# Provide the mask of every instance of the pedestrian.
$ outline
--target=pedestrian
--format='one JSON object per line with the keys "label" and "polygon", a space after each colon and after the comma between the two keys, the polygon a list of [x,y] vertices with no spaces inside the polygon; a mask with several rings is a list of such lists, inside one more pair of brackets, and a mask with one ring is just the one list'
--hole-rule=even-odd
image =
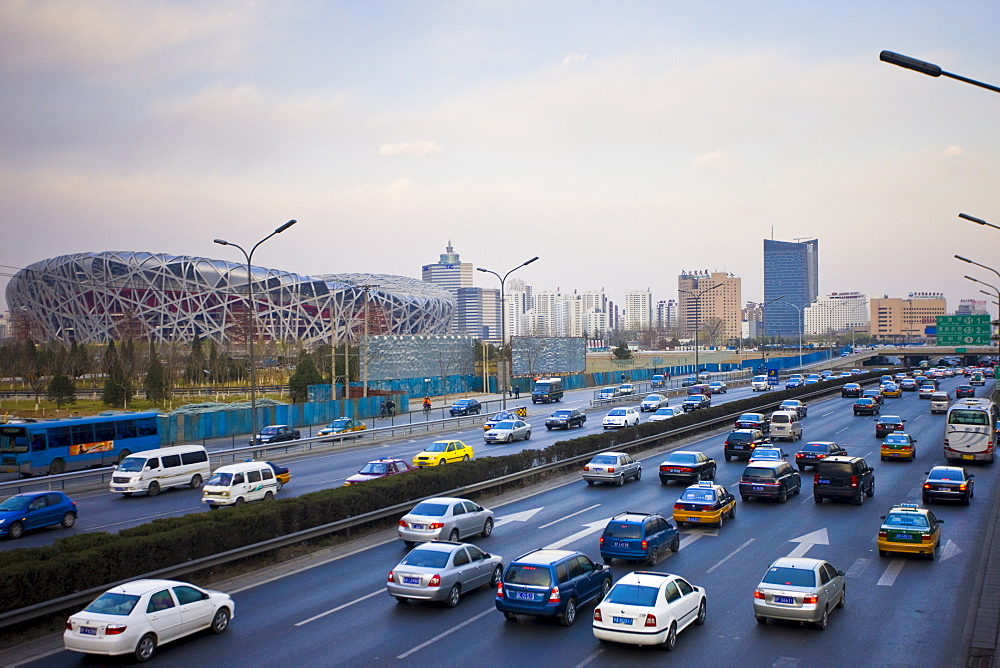
{"label": "pedestrian", "polygon": [[515,399],[519,399],[519,397],[520,391],[518,386],[515,386],[514,389],[514,395]]}
{"label": "pedestrian", "polygon": [[394,401],[391,398],[386,401],[386,407],[389,417],[392,417],[394,415],[395,405]]}
{"label": "pedestrian", "polygon": [[383,400],[380,405],[380,409],[379,416],[384,418],[387,414],[387,405],[386,401]]}

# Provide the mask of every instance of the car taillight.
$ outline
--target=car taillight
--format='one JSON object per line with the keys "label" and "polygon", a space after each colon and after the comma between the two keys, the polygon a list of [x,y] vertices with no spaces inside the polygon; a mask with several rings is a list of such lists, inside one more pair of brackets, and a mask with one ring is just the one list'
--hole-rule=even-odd
{"label": "car taillight", "polygon": [[602,621],[602,614],[600,610],[601,609],[595,609],[593,616],[593,621]]}
{"label": "car taillight", "polygon": [[583,468],[584,471],[589,471],[589,465],[585,465]]}
{"label": "car taillight", "polygon": [[678,469],[681,472],[686,473],[690,473],[694,470],[688,467],[683,467]]}
{"label": "car taillight", "polygon": [[961,491],[965,491],[967,487],[967,485],[966,483],[962,483],[959,487],[960,492]]}
{"label": "car taillight", "polygon": [[503,583],[501,582],[502,583],[498,583],[497,588],[496,597],[502,599],[504,598]]}
{"label": "car taillight", "polygon": [[399,520],[398,525],[399,526],[405,528],[407,528],[408,525],[407,524],[404,520]]}
{"label": "car taillight", "polygon": [[122,624],[114,624],[106,626],[105,631],[105,635],[116,635],[125,632],[127,626]]}
{"label": "car taillight", "polygon": [[65,629],[68,630],[72,630],[72,622],[68,618],[65,624]]}
{"label": "car taillight", "polygon": [[560,602],[561,600],[560,592],[558,587],[552,587],[549,598],[549,602],[556,603]]}
{"label": "car taillight", "polygon": [[642,540],[641,543],[641,549],[643,550],[647,550],[648,548],[648,541],[644,540]]}
{"label": "car taillight", "polygon": [[647,627],[655,627],[657,623],[656,618],[653,614],[647,614],[644,626]]}
{"label": "car taillight", "polygon": [[881,531],[881,529],[878,533],[878,537],[881,538],[887,538],[887,531]]}
{"label": "car taillight", "polygon": [[444,525],[443,523],[433,523],[429,524],[429,529],[434,530],[441,529],[445,526]]}
{"label": "car taillight", "polygon": [[674,510],[683,510],[684,508],[683,504],[679,503],[675,503],[673,507]]}
{"label": "car taillight", "polygon": [[813,480],[814,485],[817,485],[819,482],[819,478],[818,474],[814,474],[814,482]]}
{"label": "car taillight", "polygon": [[[931,485],[929,483],[925,483],[923,486],[923,489],[927,490],[931,489]],[[964,485],[962,487],[964,490]]]}
{"label": "car taillight", "polygon": [[795,459],[799,459],[804,457],[804,454],[800,452],[801,453],[796,453],[795,457],[797,458]]}
{"label": "car taillight", "polygon": [[755,599],[765,600],[765,595],[762,591],[758,589],[759,590],[755,590],[753,595]]}
{"label": "car taillight", "polygon": [[607,470],[608,473],[613,473],[615,472],[615,468],[613,467],[609,467]]}
{"label": "car taillight", "polygon": [[393,571],[390,570],[388,574],[387,581],[388,582],[394,582],[394,575]]}
{"label": "car taillight", "polygon": [[828,455],[821,453],[819,453],[815,455],[815,458],[820,459],[822,459],[826,457]]}
{"label": "car taillight", "polygon": [[434,574],[428,582],[428,586],[432,587],[436,587],[440,586],[441,579],[439,574]]}
{"label": "car taillight", "polygon": [[857,487],[858,485],[858,480],[857,476],[851,476],[851,487]]}
{"label": "car taillight", "polygon": [[816,604],[818,601],[818,597],[815,595],[807,595],[803,597],[803,604]]}
{"label": "car taillight", "polygon": [[932,536],[927,534],[923,534],[921,538],[922,542],[929,542],[932,540]]}
{"label": "car taillight", "polygon": [[605,539],[604,536],[601,536],[599,540],[599,546],[602,547]]}

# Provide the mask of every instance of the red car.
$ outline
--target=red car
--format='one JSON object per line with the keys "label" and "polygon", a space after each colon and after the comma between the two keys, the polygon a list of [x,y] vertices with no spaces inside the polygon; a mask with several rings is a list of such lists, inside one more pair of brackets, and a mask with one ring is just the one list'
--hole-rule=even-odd
{"label": "red car", "polygon": [[348,478],[345,482],[345,486],[349,486],[361,482],[397,474],[406,473],[418,470],[418,468],[411,465],[406,460],[398,459],[385,458],[369,462],[356,474]]}

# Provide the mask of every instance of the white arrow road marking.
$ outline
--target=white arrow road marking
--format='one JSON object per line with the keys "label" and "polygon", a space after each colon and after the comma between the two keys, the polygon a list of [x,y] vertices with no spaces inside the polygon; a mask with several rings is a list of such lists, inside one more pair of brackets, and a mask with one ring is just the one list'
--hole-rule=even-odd
{"label": "white arrow road marking", "polygon": [[602,530],[612,518],[606,518],[601,520],[582,525],[588,527],[565,538],[547,546],[543,549],[560,549],[590,535]]}
{"label": "white arrow road marking", "polygon": [[963,551],[949,538],[941,551],[940,561],[943,561],[962,553]]}
{"label": "white arrow road marking", "polygon": [[511,522],[525,522],[531,519],[536,514],[543,509],[540,507],[503,516],[495,519],[494,526],[498,527]]}
{"label": "white arrow road marking", "polygon": [[901,558],[893,558],[876,584],[879,586],[892,586],[895,580],[905,564],[905,560]]}
{"label": "white arrow road marking", "polygon": [[824,545],[830,545],[826,527],[788,541],[799,543],[787,556],[790,558],[795,558],[802,557],[810,550],[812,546],[817,544]]}
{"label": "white arrow road marking", "polygon": [[718,537],[718,529],[710,529],[708,530],[700,530],[684,531],[679,533],[686,534],[681,540],[679,545],[679,549],[683,549],[702,537],[707,536],[711,536]]}
{"label": "white arrow road marking", "polygon": [[588,511],[598,507],[602,504],[594,504],[594,505],[565,516],[554,521],[540,526],[537,528],[543,529],[558,523],[566,519],[570,518]]}
{"label": "white arrow road marking", "polygon": [[857,558],[850,568],[845,573],[846,577],[855,578],[860,577],[863,572],[871,562],[873,560],[869,558]]}

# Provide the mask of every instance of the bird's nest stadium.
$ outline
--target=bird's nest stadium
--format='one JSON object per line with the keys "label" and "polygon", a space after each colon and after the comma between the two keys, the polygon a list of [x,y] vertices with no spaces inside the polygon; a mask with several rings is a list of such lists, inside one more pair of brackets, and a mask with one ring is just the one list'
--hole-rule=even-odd
{"label": "bird's nest stadium", "polygon": [[255,266],[248,282],[247,265],[206,258],[137,252],[111,251],[65,255],[37,262],[15,273],[5,291],[13,325],[37,340],[90,343],[129,338],[158,341],[190,341],[198,337],[222,344],[243,342],[252,326],[251,312],[256,319],[256,339],[313,344],[355,342],[365,333],[376,335],[424,335],[447,334],[455,311],[455,300],[448,291],[418,279],[384,274],[338,274],[309,276]]}

